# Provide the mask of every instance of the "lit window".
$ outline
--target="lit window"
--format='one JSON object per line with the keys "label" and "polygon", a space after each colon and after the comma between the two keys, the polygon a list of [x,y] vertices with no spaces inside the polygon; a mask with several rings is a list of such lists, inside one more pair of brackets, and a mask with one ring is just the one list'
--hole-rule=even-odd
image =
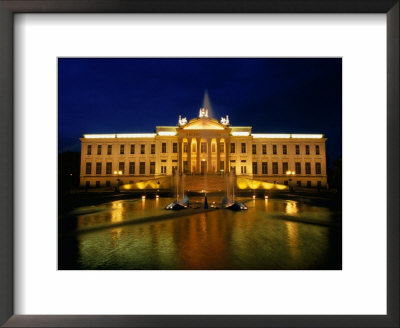
{"label": "lit window", "polygon": [[205,142],[202,142],[201,145],[201,153],[206,153],[207,145]]}
{"label": "lit window", "polygon": [[220,153],[224,153],[224,143],[220,143]]}

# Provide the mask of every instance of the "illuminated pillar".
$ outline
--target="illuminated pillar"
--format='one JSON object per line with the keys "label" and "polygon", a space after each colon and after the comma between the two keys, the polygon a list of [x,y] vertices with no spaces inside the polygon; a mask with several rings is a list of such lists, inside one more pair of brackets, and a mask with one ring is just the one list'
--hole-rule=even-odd
{"label": "illuminated pillar", "polygon": [[220,138],[217,138],[216,147],[217,157],[216,172],[219,173],[220,173]]}
{"label": "illuminated pillar", "polygon": [[211,161],[212,159],[211,155],[212,155],[211,143],[211,139],[210,137],[207,141],[208,160],[207,169],[208,173],[212,173],[212,165]]}
{"label": "illuminated pillar", "polygon": [[196,138],[196,143],[197,143],[196,147],[197,157],[196,169],[197,173],[201,173],[200,162],[200,138]]}
{"label": "illuminated pillar", "polygon": [[187,158],[188,164],[188,172],[191,173],[192,173],[191,155],[192,142],[192,138],[188,138],[188,154]]}
{"label": "illuminated pillar", "polygon": [[225,141],[225,172],[230,172],[230,166],[229,168],[230,162],[230,141],[228,137]]}
{"label": "illuminated pillar", "polygon": [[183,164],[182,160],[183,156],[182,153],[183,149],[182,144],[183,141],[182,140],[178,140],[178,172],[183,172],[183,167],[182,163]]}

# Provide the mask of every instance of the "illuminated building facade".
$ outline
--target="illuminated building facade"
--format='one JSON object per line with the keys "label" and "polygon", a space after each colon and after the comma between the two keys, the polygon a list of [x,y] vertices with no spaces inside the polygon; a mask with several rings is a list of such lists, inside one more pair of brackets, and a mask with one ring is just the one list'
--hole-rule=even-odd
{"label": "illuminated building facade", "polygon": [[325,143],[327,139],[321,134],[264,134],[252,133],[252,126],[231,126],[228,115],[219,121],[208,116],[208,108],[201,108],[198,117],[190,120],[179,117],[177,126],[157,126],[155,133],[85,135],[81,139],[81,169],[80,180],[82,186],[112,186],[117,178],[124,184],[130,184],[146,179],[156,179],[162,176],[171,176],[177,170],[188,175],[222,175],[228,172],[235,172],[237,176],[247,176],[257,180],[281,184],[291,184],[303,187],[325,187],[327,183]]}

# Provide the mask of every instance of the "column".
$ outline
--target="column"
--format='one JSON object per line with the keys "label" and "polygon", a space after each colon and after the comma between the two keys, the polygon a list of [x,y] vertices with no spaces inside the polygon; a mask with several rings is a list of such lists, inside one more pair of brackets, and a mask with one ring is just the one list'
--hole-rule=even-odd
{"label": "column", "polygon": [[217,174],[221,173],[220,172],[220,138],[217,138],[216,150],[217,156],[216,167],[217,165],[216,170]]}
{"label": "column", "polygon": [[196,169],[197,173],[201,173],[200,162],[200,138],[196,138],[197,145],[196,149],[197,153],[196,152],[197,158]]}
{"label": "column", "polygon": [[228,138],[226,139],[225,140],[225,172],[229,172],[230,168],[229,166],[230,164],[230,142]]}
{"label": "column", "polygon": [[178,172],[183,172],[183,164],[182,157],[183,159],[182,152],[183,149],[182,144],[182,140],[178,140],[178,168]]}
{"label": "column", "polygon": [[207,169],[208,173],[211,173],[212,171],[212,153],[211,142],[211,138],[207,140],[207,146],[208,156],[208,160]]}
{"label": "column", "polygon": [[188,170],[189,174],[192,173],[191,156],[192,144],[191,146],[192,140],[192,138],[188,138],[188,154],[187,158],[188,164]]}

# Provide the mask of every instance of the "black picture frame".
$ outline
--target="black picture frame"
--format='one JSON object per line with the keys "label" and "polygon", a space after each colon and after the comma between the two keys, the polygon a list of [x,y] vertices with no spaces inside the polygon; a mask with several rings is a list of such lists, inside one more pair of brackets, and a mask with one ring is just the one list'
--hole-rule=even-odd
{"label": "black picture frame", "polygon": [[[91,0],[87,1],[45,0],[32,1],[0,0],[0,148],[2,152],[0,158],[0,323],[5,327],[200,327],[399,327],[399,152],[399,17],[400,7],[399,0],[225,0]],[[14,315],[13,278],[13,209],[14,203],[13,166],[14,141],[13,134],[13,18],[15,13],[385,13],[387,18],[387,315],[243,315],[234,316],[226,315],[193,315],[126,315],[120,316],[56,315]]]}

